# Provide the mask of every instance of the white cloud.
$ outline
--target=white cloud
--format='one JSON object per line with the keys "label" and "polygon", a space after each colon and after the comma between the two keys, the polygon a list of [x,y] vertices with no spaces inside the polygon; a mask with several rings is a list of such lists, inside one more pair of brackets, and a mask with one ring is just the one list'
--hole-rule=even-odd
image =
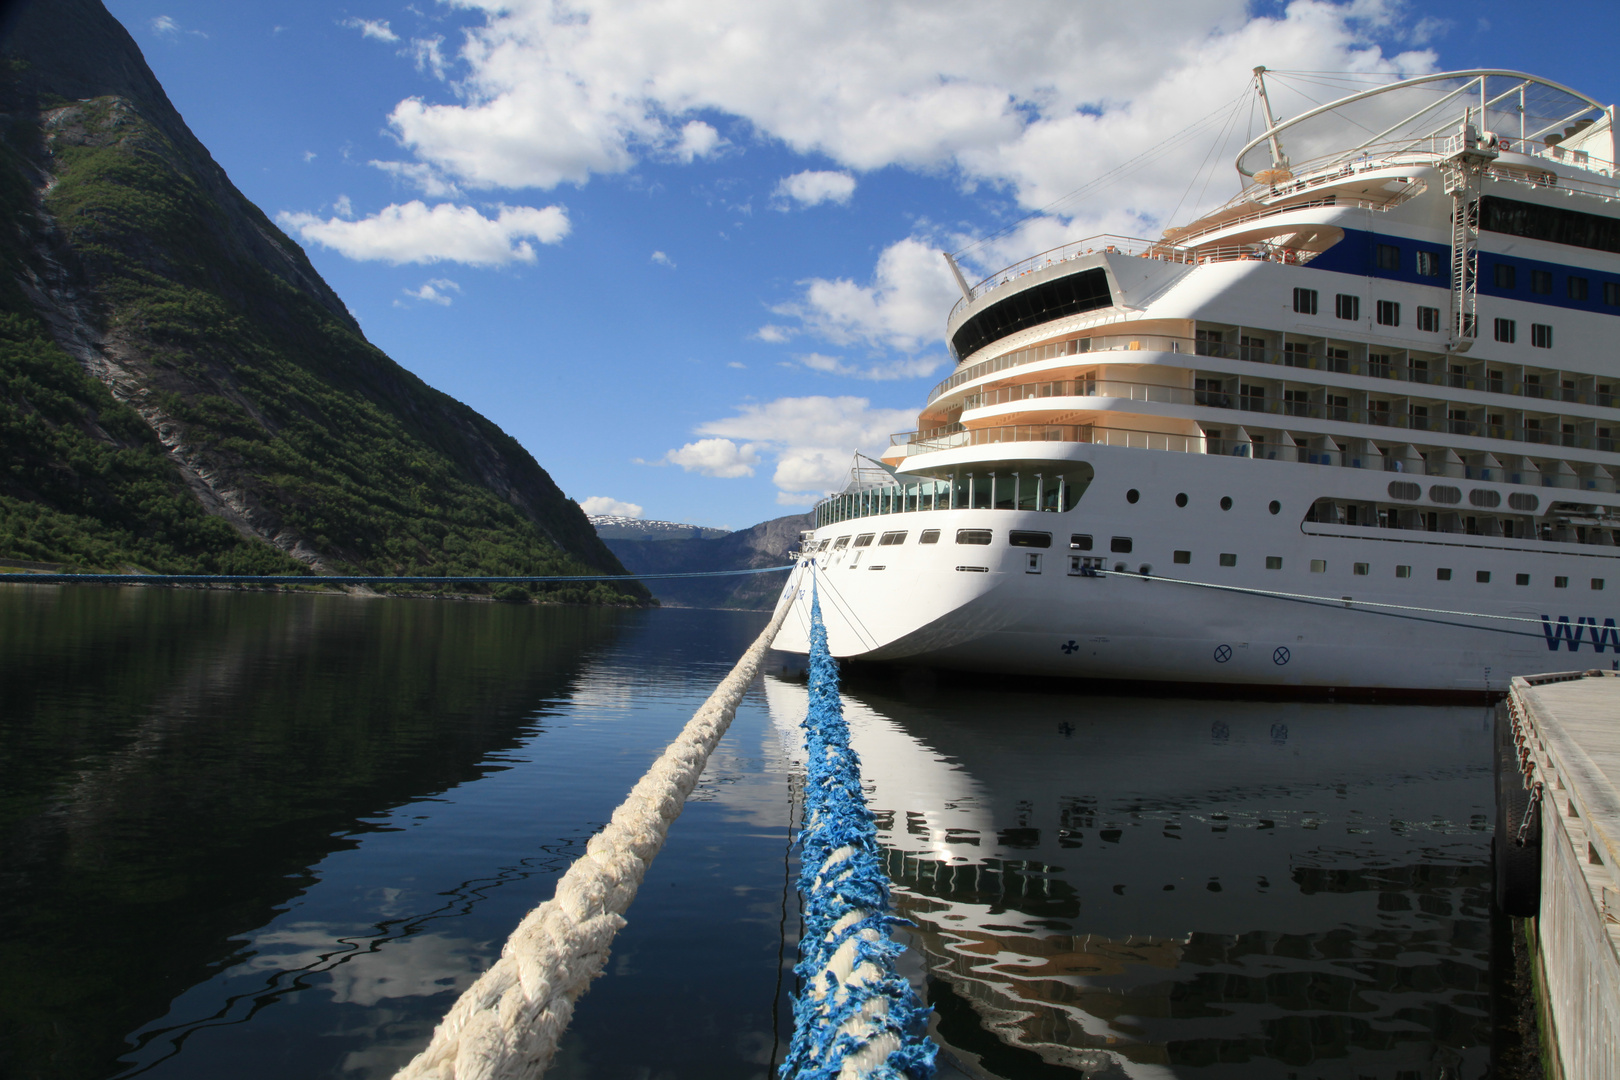
{"label": "white cloud", "polygon": [[928,376],[938,370],[946,361],[942,355],[914,356],[876,360],[865,365],[848,363],[842,357],[834,357],[812,352],[794,357],[797,363],[813,371],[875,381],[887,381]]}
{"label": "white cloud", "polygon": [[695,159],[709,156],[724,142],[715,128],[703,121],[690,121],[682,127],[679,141],[674,149],[675,156],[684,163],[690,163]]}
{"label": "white cloud", "polygon": [[[1217,102],[1244,89],[1256,59],[1286,57],[1289,68],[1365,72],[1427,70],[1435,60],[1430,52],[1385,56],[1375,38],[1421,40],[1430,27],[1403,30],[1406,8],[1395,0],[1295,0],[1257,16],[1248,0],[1159,0],[1155,3],[1075,5],[1071,0],[1026,0],[987,19],[976,0],[891,4],[831,0],[818,4],[766,4],[745,0],[455,0],[484,16],[464,37],[456,55],[468,71],[452,104],[401,101],[390,118],[399,136],[418,156],[472,186],[545,187],[627,169],[641,157],[673,146],[700,157],[714,128],[690,118],[699,111],[740,119],[762,136],[860,172],[890,166],[957,169],[966,180],[1005,184],[1023,206],[1035,206],[1171,135]],[[1182,185],[1206,146],[1182,147],[1161,170],[1167,186]]]}
{"label": "white cloud", "polygon": [[581,501],[580,505],[587,515],[609,515],[639,518],[643,515],[644,509],[642,505],[622,501],[605,496],[592,496]]}
{"label": "white cloud", "polygon": [[420,300],[448,307],[453,301],[452,293],[461,293],[461,286],[450,279],[436,278],[431,279],[415,290],[408,289],[402,290],[408,295]]}
{"label": "white cloud", "polygon": [[431,38],[419,39],[412,39],[407,54],[412,57],[419,72],[428,73],[440,81],[446,81],[447,62],[442,52],[443,36],[436,36]]}
{"label": "white cloud", "polygon": [[776,313],[798,317],[807,329],[832,342],[843,345],[860,343],[912,352],[943,337],[944,317],[960,294],[938,249],[914,236],[891,245],[880,254],[871,285],[862,285],[848,279],[812,279],[805,282],[802,298],[775,308]]}
{"label": "white cloud", "polygon": [[196,30],[184,30],[175,19],[167,15],[160,15],[151,19],[149,24],[153,32],[161,36],[173,38],[183,32],[198,37],[206,39],[208,35],[204,32]]}
{"label": "white cloud", "polygon": [[737,478],[754,475],[754,467],[760,463],[758,447],[752,444],[740,445],[727,438],[708,438],[689,443],[667,452],[661,462],[679,465],[684,469],[719,478]]}
{"label": "white cloud", "polygon": [[776,344],[785,343],[797,331],[793,329],[775,324],[766,324],[758,329],[753,336],[760,341]]}
{"label": "white cloud", "polygon": [[314,160],[317,156],[316,152],[307,150],[303,154],[303,160],[308,163]]}
{"label": "white cloud", "polygon": [[806,207],[818,205],[823,202],[848,203],[856,187],[856,180],[848,173],[829,171],[803,171],[782,179],[772,194],[779,198],[789,198]]}
{"label": "white cloud", "polygon": [[738,361],[731,361],[727,363],[728,367],[740,370],[744,370],[748,366]]}
{"label": "white cloud", "polygon": [[435,169],[428,164],[393,161],[371,160],[370,165],[420,190],[430,198],[454,198],[462,195],[459,187],[446,179]]}
{"label": "white cloud", "polygon": [[352,202],[346,194],[340,194],[333,204],[333,212],[338,216],[344,218],[353,218],[353,213]]}
{"label": "white cloud", "polygon": [[675,263],[664,251],[654,251],[651,256],[651,261],[656,264],[662,265],[672,269],[677,268]]}
{"label": "white cloud", "polygon": [[348,28],[361,30],[363,37],[390,43],[400,41],[399,37],[391,28],[388,20],[375,20],[352,17],[341,21],[340,25]]}
{"label": "white cloud", "polygon": [[753,467],[763,463],[761,453],[776,458],[773,481],[781,491],[795,493],[792,505],[802,504],[805,492],[820,492],[839,487],[847,476],[852,451],[860,450],[875,456],[889,444],[888,434],[914,426],[916,412],[910,410],[873,408],[867,398],[808,396],[740,406],[737,415],[704,423],[696,429],[698,435],[711,436],[666,454],[666,460],[683,464],[674,457],[700,447],[720,462],[729,449],[750,454],[746,470],[711,474],[733,476],[753,475]]}
{"label": "white cloud", "polygon": [[496,217],[486,217],[475,208],[444,203],[431,207],[418,200],[403,204],[392,204],[372,216],[352,221],[337,218],[323,219],[308,213],[281,213],[276,220],[307,242],[318,243],[354,260],[381,260],[394,264],[451,261],[480,266],[502,265],[517,261],[534,262],[536,258],[531,239],[547,245],[560,242],[571,229],[565,210],[557,205],[543,208],[498,206]]}

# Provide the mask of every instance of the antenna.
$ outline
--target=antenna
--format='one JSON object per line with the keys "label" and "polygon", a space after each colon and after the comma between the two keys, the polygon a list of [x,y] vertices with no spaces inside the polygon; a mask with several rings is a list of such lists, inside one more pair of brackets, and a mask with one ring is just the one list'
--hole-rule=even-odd
{"label": "antenna", "polygon": [[1277,131],[1277,118],[1272,111],[1264,78],[1267,68],[1263,65],[1253,68],[1257,89],[1264,111],[1272,161],[1272,168],[1257,172],[1254,177],[1258,183],[1272,185],[1284,182],[1293,178],[1288,159],[1284,151]]}

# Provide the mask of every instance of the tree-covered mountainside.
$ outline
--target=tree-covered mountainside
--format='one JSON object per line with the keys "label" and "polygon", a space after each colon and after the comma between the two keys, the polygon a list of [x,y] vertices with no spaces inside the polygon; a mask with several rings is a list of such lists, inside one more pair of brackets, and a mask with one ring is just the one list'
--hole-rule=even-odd
{"label": "tree-covered mountainside", "polygon": [[[472,409],[427,386],[373,346],[300,249],[233,186],[172,107],[129,36],[97,0],[25,0],[7,11],[0,65],[0,422],[0,558],[170,572],[339,572],[515,575],[623,572],[581,511],[518,443]],[[591,602],[646,601],[645,589],[626,583],[542,587],[547,598]]]}

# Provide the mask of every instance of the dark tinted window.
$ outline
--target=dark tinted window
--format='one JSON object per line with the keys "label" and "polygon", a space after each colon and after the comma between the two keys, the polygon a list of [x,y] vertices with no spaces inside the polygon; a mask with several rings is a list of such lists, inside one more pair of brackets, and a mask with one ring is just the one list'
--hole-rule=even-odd
{"label": "dark tinted window", "polygon": [[1484,230],[1620,254],[1620,220],[1569,209],[1534,204],[1492,196],[1484,196],[1480,201],[1480,228]]}
{"label": "dark tinted window", "polygon": [[862,534],[857,536],[854,542],[854,547],[859,548],[865,547],[871,545],[875,534]]}
{"label": "dark tinted window", "polygon": [[1511,289],[1516,287],[1516,278],[1515,267],[1509,264],[1497,263],[1494,269],[1494,280],[1496,287],[1504,289]]}
{"label": "dark tinted window", "polygon": [[1570,299],[1584,301],[1588,299],[1588,278],[1571,275],[1567,280],[1567,291]]}
{"label": "dark tinted window", "polygon": [[957,544],[978,545],[990,545],[992,538],[992,530],[980,529],[959,529],[956,533],[956,540]]}
{"label": "dark tinted window", "polygon": [[1116,537],[1111,538],[1110,550],[1115,553],[1130,553],[1132,550],[1132,538],[1128,537]]}
{"label": "dark tinted window", "polygon": [[1073,534],[1070,539],[1070,550],[1089,551],[1093,550],[1093,539],[1091,535],[1079,534]]}
{"label": "dark tinted window", "polygon": [[1049,548],[1051,544],[1051,534],[1046,532],[1024,531],[1014,530],[1009,532],[1009,545],[1014,546],[1040,548]]}
{"label": "dark tinted window", "polygon": [[1530,273],[1530,286],[1533,293],[1543,295],[1550,295],[1552,291],[1552,275],[1550,271],[1532,269]]}
{"label": "dark tinted window", "polygon": [[1398,271],[1400,267],[1400,248],[1394,245],[1378,244],[1376,254],[1377,267],[1382,270]]}
{"label": "dark tinted window", "polygon": [[879,540],[879,546],[890,546],[903,544],[907,535],[907,531],[893,531],[884,533]]}
{"label": "dark tinted window", "polygon": [[1293,288],[1293,310],[1297,313],[1315,315],[1318,311],[1318,290],[1302,288]]}
{"label": "dark tinted window", "polygon": [[937,543],[940,537],[940,530],[935,529],[933,530],[926,530],[921,533],[919,537],[919,544],[932,544]]}
{"label": "dark tinted window", "polygon": [[1045,282],[1021,291],[986,308],[966,321],[951,339],[958,358],[965,357],[988,344],[1014,333],[1056,318],[1109,306],[1112,302],[1106,272],[1100,267]]}

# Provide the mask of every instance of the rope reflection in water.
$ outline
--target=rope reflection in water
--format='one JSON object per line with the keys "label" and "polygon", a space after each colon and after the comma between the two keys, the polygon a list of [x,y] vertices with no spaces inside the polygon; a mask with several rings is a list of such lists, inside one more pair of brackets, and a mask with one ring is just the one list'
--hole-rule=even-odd
{"label": "rope reflection in water", "polygon": [[861,788],[858,758],[849,745],[849,730],[843,716],[837,664],[830,654],[817,593],[813,584],[809,658],[809,704],[804,724],[808,752],[804,826],[800,835],[802,867],[799,886],[804,902],[804,927],[797,970],[802,990],[795,1002],[795,1031],[780,1076],[785,1080],[828,1080],[845,1077],[921,1080],[933,1076],[937,1048],[927,1036],[928,1009],[919,1003],[908,981],[895,970],[894,959],[904,950],[890,939],[889,926],[903,921],[890,914],[890,888],[876,831]]}

